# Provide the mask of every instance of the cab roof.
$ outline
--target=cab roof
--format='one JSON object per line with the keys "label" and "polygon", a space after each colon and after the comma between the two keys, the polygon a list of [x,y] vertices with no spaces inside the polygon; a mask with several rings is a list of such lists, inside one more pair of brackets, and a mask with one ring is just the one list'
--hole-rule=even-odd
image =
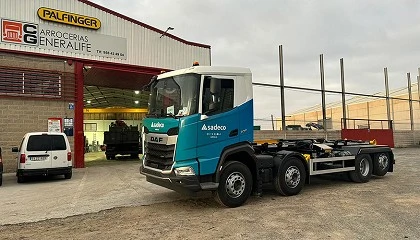
{"label": "cab roof", "polygon": [[227,75],[225,76],[234,75],[251,75],[251,72],[249,68],[235,67],[229,67],[207,66],[193,66],[193,67],[177,70],[164,73],[159,75],[158,79],[170,77],[183,74],[192,73],[200,74],[221,75]]}

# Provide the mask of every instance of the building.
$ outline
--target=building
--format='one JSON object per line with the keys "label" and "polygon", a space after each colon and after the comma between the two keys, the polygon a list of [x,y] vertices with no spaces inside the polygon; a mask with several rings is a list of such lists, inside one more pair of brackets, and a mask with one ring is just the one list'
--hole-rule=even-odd
{"label": "building", "polygon": [[[368,128],[375,129],[384,129],[388,128],[386,98],[363,97],[357,96],[346,100],[346,108],[347,128],[356,129]],[[396,99],[390,99],[390,119],[393,121],[393,130],[411,130],[410,111],[410,106],[409,101],[404,99],[409,99],[407,87],[398,89],[390,90],[390,97]],[[300,125],[304,128],[309,123],[323,124],[322,118],[323,118],[321,106],[317,105],[294,112],[287,116],[286,121],[286,125]],[[326,104],[326,128],[333,130],[342,130],[342,125],[343,112],[341,101]],[[415,83],[411,85],[412,93],[413,125],[414,130],[420,130],[420,107],[418,91],[418,84]],[[385,96],[385,92],[374,94],[377,96]],[[281,119],[277,125],[277,129],[281,129]]]}
{"label": "building", "polygon": [[[12,171],[16,168],[15,158],[10,149],[19,145],[24,133],[35,131],[66,131],[72,146],[74,167],[84,167],[85,129],[91,131],[94,125],[87,120],[103,120],[102,125],[109,121],[119,119],[128,119],[137,124],[141,120],[147,106],[147,93],[141,93],[141,88],[150,81],[151,77],[163,71],[191,66],[192,62],[199,61],[201,65],[210,65],[211,57],[210,46],[198,43],[190,42],[101,6],[85,0],[50,1],[44,0],[23,1],[9,0],[1,0],[0,5],[1,31],[0,54],[0,146],[3,150],[3,157],[6,171]],[[89,136],[92,141],[94,136]]]}

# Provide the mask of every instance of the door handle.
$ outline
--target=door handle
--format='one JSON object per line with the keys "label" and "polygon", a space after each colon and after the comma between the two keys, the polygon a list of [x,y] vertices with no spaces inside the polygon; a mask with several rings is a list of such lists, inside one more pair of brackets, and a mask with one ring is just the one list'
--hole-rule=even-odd
{"label": "door handle", "polygon": [[238,135],[238,129],[236,129],[232,130],[229,134],[229,137],[233,137]]}

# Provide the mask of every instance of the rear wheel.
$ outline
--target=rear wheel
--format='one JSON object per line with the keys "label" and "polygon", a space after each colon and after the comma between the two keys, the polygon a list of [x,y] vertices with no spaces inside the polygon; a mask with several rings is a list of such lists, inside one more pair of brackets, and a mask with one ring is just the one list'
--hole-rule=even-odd
{"label": "rear wheel", "polygon": [[390,164],[390,159],[388,154],[386,153],[379,153],[374,155],[373,164],[373,174],[379,176],[384,176],[388,171]]}
{"label": "rear wheel", "polygon": [[252,175],[248,167],[242,163],[236,161],[232,161],[227,163],[223,166],[218,188],[217,190],[213,192],[215,199],[222,205],[228,207],[237,207],[243,205],[249,197],[251,193],[252,187]]}
{"label": "rear wheel", "polygon": [[18,183],[22,183],[25,182],[25,177],[21,175],[18,175],[17,177],[17,181]]}
{"label": "rear wheel", "polygon": [[371,157],[367,154],[361,154],[356,157],[355,162],[355,170],[348,173],[350,178],[353,182],[362,183],[368,182],[370,180],[372,173],[372,162]]}
{"label": "rear wheel", "polygon": [[65,174],[64,173],[64,178],[67,179],[71,179],[72,177],[72,172],[70,172]]}
{"label": "rear wheel", "polygon": [[305,168],[303,164],[299,159],[293,157],[288,159],[284,164],[277,169],[277,174],[274,178],[274,187],[278,193],[284,196],[290,196],[298,194],[303,188],[305,183],[306,177],[306,173]]}
{"label": "rear wheel", "polygon": [[2,186],[2,180],[3,182],[2,177],[2,173],[0,173],[0,186]]}

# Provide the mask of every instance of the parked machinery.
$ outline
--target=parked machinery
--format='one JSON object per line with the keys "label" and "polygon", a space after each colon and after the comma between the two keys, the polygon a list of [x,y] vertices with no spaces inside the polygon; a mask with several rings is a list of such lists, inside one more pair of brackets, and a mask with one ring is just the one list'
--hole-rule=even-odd
{"label": "parked machinery", "polygon": [[129,155],[133,158],[138,158],[138,154],[141,153],[141,148],[140,133],[137,125],[135,126],[128,126],[125,122],[121,120],[117,120],[109,125],[109,130],[104,133],[104,144],[106,147],[106,152],[105,152],[107,160],[114,159],[117,154],[122,155]]}

